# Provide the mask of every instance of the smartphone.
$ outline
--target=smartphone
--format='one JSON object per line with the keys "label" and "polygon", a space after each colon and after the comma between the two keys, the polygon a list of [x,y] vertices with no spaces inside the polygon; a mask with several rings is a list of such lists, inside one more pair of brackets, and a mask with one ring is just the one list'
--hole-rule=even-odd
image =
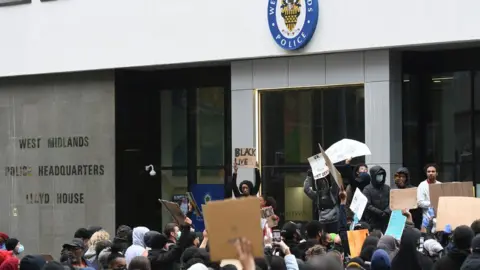
{"label": "smartphone", "polygon": [[420,238],[418,242],[418,246],[417,249],[419,252],[423,252],[424,241],[424,237],[423,236],[421,237]]}
{"label": "smartphone", "polygon": [[282,241],[281,236],[281,231],[277,229],[275,229],[272,231],[273,239],[272,237],[273,242],[280,242]]}

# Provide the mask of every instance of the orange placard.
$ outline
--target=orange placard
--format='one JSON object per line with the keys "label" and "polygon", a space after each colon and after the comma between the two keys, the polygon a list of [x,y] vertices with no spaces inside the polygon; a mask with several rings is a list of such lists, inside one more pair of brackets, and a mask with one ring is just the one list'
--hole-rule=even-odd
{"label": "orange placard", "polygon": [[350,255],[352,258],[355,257],[359,256],[362,248],[362,246],[369,233],[367,229],[362,229],[364,230],[359,230],[347,231],[349,247],[350,251]]}

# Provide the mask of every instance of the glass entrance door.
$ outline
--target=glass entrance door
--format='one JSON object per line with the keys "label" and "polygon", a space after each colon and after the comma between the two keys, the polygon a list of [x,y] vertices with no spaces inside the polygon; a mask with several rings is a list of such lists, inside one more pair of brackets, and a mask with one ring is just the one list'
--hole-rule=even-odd
{"label": "glass entrance door", "polygon": [[[116,118],[117,128],[116,139],[117,149],[116,204],[117,224],[144,225],[160,232],[172,219],[169,214],[158,202],[159,198],[181,203],[186,192],[198,190],[199,185],[204,185],[200,189],[208,192],[210,186],[218,194],[219,186],[224,187],[226,182],[226,176],[231,174],[230,67],[203,68],[154,71],[118,71],[116,78]],[[153,177],[144,168],[152,164],[156,173]]]}

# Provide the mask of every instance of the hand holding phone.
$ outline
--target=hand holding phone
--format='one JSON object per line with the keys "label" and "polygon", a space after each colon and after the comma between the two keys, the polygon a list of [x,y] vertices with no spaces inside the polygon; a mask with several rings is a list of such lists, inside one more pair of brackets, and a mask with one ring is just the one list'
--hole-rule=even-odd
{"label": "hand holding phone", "polygon": [[281,233],[280,230],[276,229],[275,229],[272,231],[273,239],[272,238],[273,242],[277,242],[278,243],[282,241],[281,237]]}

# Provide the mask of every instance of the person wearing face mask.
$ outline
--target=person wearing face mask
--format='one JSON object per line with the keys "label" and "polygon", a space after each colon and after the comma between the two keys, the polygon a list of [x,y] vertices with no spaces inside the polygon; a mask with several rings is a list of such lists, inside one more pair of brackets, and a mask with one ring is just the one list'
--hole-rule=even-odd
{"label": "person wearing face mask", "polygon": [[385,185],[386,177],[386,172],[381,166],[375,166],[370,169],[370,173],[372,181],[369,185],[364,188],[363,192],[368,200],[367,207],[365,210],[364,217],[362,217],[365,221],[369,223],[372,229],[376,229],[381,230],[383,233],[387,228],[391,212],[389,205],[390,186]]}
{"label": "person wearing face mask", "polygon": [[165,236],[167,236],[166,248],[168,249],[175,244],[176,244],[177,240],[181,237],[181,232],[177,224],[175,223],[167,223],[165,227],[163,232]]}
{"label": "person wearing face mask", "polygon": [[24,246],[22,245],[18,239],[14,238],[10,238],[5,242],[5,246],[6,250],[11,251],[16,255],[17,255],[21,254],[24,250]]}
{"label": "person wearing face mask", "polygon": [[370,184],[371,180],[371,178],[369,174],[368,173],[368,168],[365,164],[361,164],[356,167],[355,172],[355,177],[353,181],[348,186],[346,190],[347,195],[346,210],[347,223],[349,223],[353,221],[354,217],[354,213],[351,211],[350,206],[357,188],[362,192],[365,187]]}

